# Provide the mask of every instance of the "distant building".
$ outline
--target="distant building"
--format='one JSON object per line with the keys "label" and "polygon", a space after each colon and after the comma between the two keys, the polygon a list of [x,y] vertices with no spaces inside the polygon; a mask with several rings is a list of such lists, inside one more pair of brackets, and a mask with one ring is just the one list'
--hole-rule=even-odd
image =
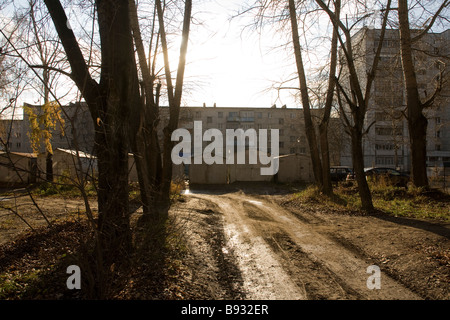
{"label": "distant building", "polygon": [[[94,145],[94,128],[92,119],[88,108],[85,103],[71,104],[62,107],[61,117],[63,120],[63,124],[57,123],[52,133],[51,143],[54,150],[58,148],[78,150],[91,153]],[[17,120],[9,120],[1,119],[0,124],[1,136],[5,146],[1,145],[1,149],[13,152],[20,152],[27,153],[34,152],[29,136],[31,128],[29,114],[23,111],[23,119]],[[36,105],[25,104],[25,107],[30,108],[38,117],[43,115],[43,111],[42,106]],[[42,142],[38,152],[45,152],[45,147]]]}
{"label": "distant building", "polygon": [[[383,45],[376,77],[372,87],[370,104],[366,115],[365,128],[371,128],[363,139],[364,162],[366,167],[381,166],[396,168],[409,172],[411,168],[411,160],[409,142],[409,131],[406,117],[406,98],[401,61],[399,31],[395,29],[388,29],[386,33]],[[443,71],[449,77],[450,29],[440,33],[428,33],[414,44],[414,59],[420,94],[422,99],[430,96],[435,90],[436,81]],[[433,107],[425,111],[428,120],[427,147],[428,166],[442,166],[444,161],[450,161],[450,87],[446,84]],[[355,50],[355,63],[360,81],[364,82],[372,63],[379,41],[380,29],[362,28],[352,38],[352,43]],[[351,147],[343,155],[343,164],[351,166]]]}
{"label": "distant building", "polygon": [[[230,107],[226,108],[213,106],[207,108],[206,104],[202,107],[181,107],[179,123],[179,128],[185,128],[192,133],[194,126],[194,121],[201,121],[203,132],[212,128],[219,129],[225,137],[227,129],[255,129],[257,133],[259,129],[268,129],[268,138],[270,138],[270,129],[279,129],[279,155],[297,155],[302,159],[309,158],[309,149],[304,126],[303,110],[298,108],[288,108],[284,106],[279,109],[275,106],[264,108],[244,108]],[[64,121],[63,131],[58,124],[52,133],[51,143],[54,151],[59,149],[70,150],[76,150],[95,155],[94,144],[94,125],[85,102],[63,106],[61,115]],[[29,136],[30,126],[30,118],[25,111],[22,120],[2,120],[2,136],[7,143],[8,151],[27,153],[33,152]],[[338,118],[331,118],[330,125],[330,157],[332,165],[340,165],[341,157],[341,151],[344,147],[342,127]],[[162,143],[162,131],[168,121],[169,107],[160,107],[160,117],[159,134]],[[26,104],[26,107],[30,108],[39,116],[43,114],[42,106]],[[315,108],[312,112],[318,119],[322,111]],[[38,153],[42,157],[45,150],[43,143]],[[272,153],[270,140],[268,142],[268,153]],[[298,168],[306,168],[310,170],[309,165],[302,165]],[[204,142],[204,147],[210,142]],[[283,162],[289,161],[283,157]],[[311,173],[304,173],[309,177]]]}
{"label": "distant building", "polygon": [[[306,155],[310,153],[305,133],[305,126],[303,114],[303,110],[299,108],[288,108],[284,106],[280,108],[273,107],[267,108],[257,108],[217,107],[213,106],[209,107],[205,106],[201,107],[182,107],[180,112],[179,127],[188,129],[192,135],[194,127],[194,121],[202,121],[202,126],[203,130],[214,128],[220,130],[225,137],[226,129],[255,129],[257,133],[259,129],[279,129],[279,155],[296,154]],[[160,108],[161,128],[167,123],[169,115],[168,108]],[[333,148],[331,157],[334,163],[338,166],[340,159],[340,150]],[[315,109],[311,112],[317,116],[321,114],[321,110]],[[339,119],[333,118],[331,122],[335,128]],[[333,139],[333,134],[338,133],[335,131],[330,133],[330,139]],[[341,139],[336,136],[335,139]]]}

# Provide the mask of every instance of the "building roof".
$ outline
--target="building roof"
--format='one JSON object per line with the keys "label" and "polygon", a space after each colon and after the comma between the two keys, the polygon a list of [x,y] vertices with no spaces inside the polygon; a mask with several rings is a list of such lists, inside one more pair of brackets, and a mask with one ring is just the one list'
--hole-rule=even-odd
{"label": "building roof", "polygon": [[9,152],[1,151],[0,154],[1,155],[7,154],[8,153],[12,155],[15,155],[23,157],[32,158],[36,158],[37,156],[37,154],[35,153],[30,153],[14,152]]}
{"label": "building roof", "polygon": [[90,154],[86,153],[82,151],[67,149],[58,148],[54,151],[59,151],[64,153],[71,154],[69,155],[85,158],[96,158],[96,157]]}

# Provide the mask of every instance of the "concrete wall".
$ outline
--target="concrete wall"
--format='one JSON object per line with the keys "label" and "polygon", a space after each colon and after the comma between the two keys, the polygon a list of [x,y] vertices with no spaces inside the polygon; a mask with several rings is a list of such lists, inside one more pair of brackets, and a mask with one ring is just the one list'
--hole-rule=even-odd
{"label": "concrete wall", "polygon": [[273,175],[261,175],[261,165],[257,164],[237,164],[233,165],[229,164],[231,165],[227,165],[228,169],[229,179],[229,183],[238,182],[258,182],[271,181],[275,178]]}
{"label": "concrete wall", "polygon": [[[135,162],[134,155],[130,153],[128,159],[128,168],[129,174],[128,178],[129,182],[139,182],[138,177],[137,170]],[[185,169],[184,165],[173,165],[172,170],[172,179],[175,180],[184,180],[185,178]]]}
{"label": "concrete wall", "polygon": [[12,186],[25,183],[23,184],[34,183],[36,180],[37,173],[36,160],[36,155],[30,154],[8,153],[2,153],[0,156],[0,183],[3,185]]}
{"label": "concrete wall", "polygon": [[[75,150],[57,149],[53,151],[53,173],[56,180],[60,176],[65,176],[69,175],[73,180],[80,176],[80,174],[84,174],[88,173],[90,177],[92,174],[97,172],[97,162],[96,158],[88,154],[81,152],[77,154]],[[40,173],[41,178],[45,178],[46,166],[46,153],[42,153],[37,156],[38,169]],[[79,166],[79,162],[81,162],[81,173]]]}
{"label": "concrete wall", "polygon": [[277,181],[282,183],[297,182],[301,181],[304,182],[313,182],[314,179],[311,161],[309,156],[303,155],[287,155],[285,156],[280,156],[280,162],[279,169],[277,177]]}
{"label": "concrete wall", "polygon": [[204,163],[202,164],[193,164],[189,165],[189,178],[191,184],[227,184],[227,165],[225,164],[219,165],[221,164],[214,164],[208,165]]}

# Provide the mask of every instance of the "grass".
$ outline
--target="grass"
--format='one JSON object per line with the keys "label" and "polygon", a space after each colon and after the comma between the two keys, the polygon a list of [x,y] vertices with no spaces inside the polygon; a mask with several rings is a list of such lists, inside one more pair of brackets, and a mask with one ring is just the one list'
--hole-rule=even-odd
{"label": "grass", "polygon": [[[72,184],[67,183],[63,183],[59,181],[53,182],[55,183],[49,182],[44,182],[37,185],[34,189],[32,193],[39,196],[56,196],[75,197],[79,197],[82,195],[81,191],[79,187]],[[97,194],[95,186],[93,183],[89,182],[84,187],[84,191],[88,197],[95,197]]]}
{"label": "grass", "polygon": [[[373,205],[377,210],[393,216],[410,217],[422,219],[433,219],[445,221],[450,221],[450,195],[441,192],[437,190],[411,187],[407,189],[388,185],[382,182],[371,182],[370,180],[369,185],[372,195]],[[317,187],[313,186],[309,186],[295,194],[295,199],[302,202],[341,210],[358,211],[361,209],[361,202],[359,196],[357,186],[347,183],[342,183],[334,188],[334,194],[329,197],[319,193]]]}
{"label": "grass", "polygon": [[0,299],[4,300],[5,299],[11,296],[15,296],[20,299],[22,293],[28,289],[35,282],[39,279],[39,270],[33,269],[25,273],[12,273],[0,274]]}

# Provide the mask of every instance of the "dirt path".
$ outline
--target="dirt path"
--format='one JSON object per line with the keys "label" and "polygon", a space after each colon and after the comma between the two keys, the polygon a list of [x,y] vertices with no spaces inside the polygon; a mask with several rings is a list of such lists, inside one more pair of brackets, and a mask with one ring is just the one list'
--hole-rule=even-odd
{"label": "dirt path", "polygon": [[[409,257],[404,261],[405,265],[397,266],[395,270],[411,269],[414,273],[414,264],[410,261],[418,258],[400,243],[397,249],[392,244],[403,235],[424,236],[433,241],[445,241],[448,246],[448,239],[439,235],[371,217],[328,217],[318,214],[303,214],[282,207],[276,202],[277,196],[266,196],[263,191],[253,195],[246,192],[229,192],[206,190],[191,190],[186,196],[182,207],[185,212],[189,212],[188,230],[196,230],[186,237],[190,242],[194,259],[202,260],[195,270],[211,283],[218,283],[217,288],[210,287],[207,290],[213,298],[276,299],[300,300],[305,299],[404,299],[410,300],[428,298],[424,284],[409,283],[390,269],[388,263],[371,250],[378,247],[381,251],[381,256],[385,258],[391,255],[392,250],[400,257]],[[367,283],[372,273],[368,273],[368,267],[374,265],[381,269],[380,289],[369,289]],[[441,298],[448,299],[448,283],[440,284],[434,293]],[[220,279],[229,279],[225,294],[218,293],[217,289],[222,288]],[[384,233],[389,232],[391,238],[382,240],[376,238]],[[368,229],[377,233],[367,233]],[[448,266],[443,272],[448,274]],[[207,235],[203,230],[209,230]],[[214,238],[221,238],[212,242]]]}

